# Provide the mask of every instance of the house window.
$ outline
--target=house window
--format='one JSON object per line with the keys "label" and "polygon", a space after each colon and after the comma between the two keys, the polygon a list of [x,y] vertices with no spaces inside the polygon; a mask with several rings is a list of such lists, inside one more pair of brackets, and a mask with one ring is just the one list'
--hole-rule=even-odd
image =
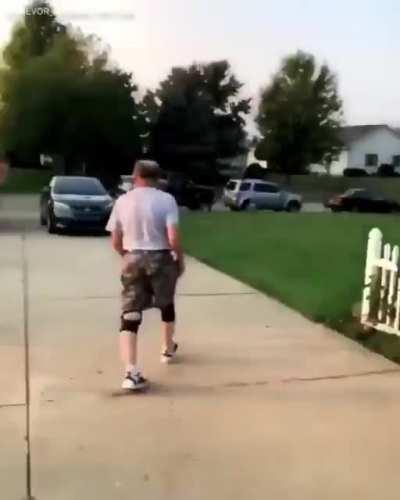
{"label": "house window", "polygon": [[400,154],[398,155],[394,155],[393,158],[393,165],[396,169],[396,167],[400,167]]}
{"label": "house window", "polygon": [[378,165],[378,155],[376,154],[366,154],[365,157],[365,166],[368,167],[377,167]]}

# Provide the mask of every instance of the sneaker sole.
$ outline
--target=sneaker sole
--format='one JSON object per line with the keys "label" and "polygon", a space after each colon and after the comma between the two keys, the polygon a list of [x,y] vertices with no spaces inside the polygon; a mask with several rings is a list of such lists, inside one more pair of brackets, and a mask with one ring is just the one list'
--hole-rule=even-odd
{"label": "sneaker sole", "polygon": [[148,387],[148,383],[143,383],[137,384],[134,386],[126,384],[125,385],[125,381],[122,385],[122,389],[124,390],[133,392],[143,390],[147,388]]}
{"label": "sneaker sole", "polygon": [[171,364],[173,363],[177,353],[178,349],[178,344],[175,344],[175,349],[171,356],[165,356],[162,354],[160,358],[161,363],[164,364]]}
{"label": "sneaker sole", "polygon": [[162,364],[172,364],[174,361],[174,357],[169,357],[161,356],[160,360]]}

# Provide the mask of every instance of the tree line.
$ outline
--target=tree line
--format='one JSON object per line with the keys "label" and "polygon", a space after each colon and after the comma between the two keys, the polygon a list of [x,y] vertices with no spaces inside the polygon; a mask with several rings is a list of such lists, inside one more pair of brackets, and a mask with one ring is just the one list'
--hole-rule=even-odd
{"label": "tree line", "polygon": [[[128,173],[135,159],[142,157],[153,157],[167,170],[180,172],[194,179],[217,182],[221,165],[219,159],[235,157],[246,149],[246,117],[251,113],[251,99],[240,96],[243,84],[233,72],[227,60],[172,68],[169,74],[154,91],[147,91],[142,97],[132,74],[121,69],[110,61],[109,52],[98,37],[85,35],[72,26],[61,23],[48,1],[35,0],[14,27],[9,41],[3,51],[3,65],[0,71],[0,149],[15,163],[24,158],[37,158],[43,153],[63,158],[69,172],[84,166],[86,174],[99,176],[106,184],[113,185],[122,173]],[[311,163],[328,163],[338,155],[342,147],[338,134],[342,121],[342,103],[338,95],[336,78],[326,64],[319,65],[311,54],[297,52],[284,59],[279,70],[262,92],[256,119],[258,130],[256,157],[267,161],[271,169],[289,174],[304,173]]]}

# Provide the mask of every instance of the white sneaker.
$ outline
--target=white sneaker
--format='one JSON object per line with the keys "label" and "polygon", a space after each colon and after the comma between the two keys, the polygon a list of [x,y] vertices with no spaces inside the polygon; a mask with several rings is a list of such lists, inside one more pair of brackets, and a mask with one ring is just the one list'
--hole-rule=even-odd
{"label": "white sneaker", "polygon": [[175,356],[178,349],[178,344],[176,343],[175,342],[173,348],[172,352],[170,352],[166,350],[162,352],[161,357],[161,363],[168,364],[170,364],[173,360]]}
{"label": "white sneaker", "polygon": [[148,384],[148,381],[139,373],[137,373],[133,375],[131,373],[127,373],[126,377],[125,378],[122,383],[122,389],[133,391],[138,390],[142,390],[146,388]]}

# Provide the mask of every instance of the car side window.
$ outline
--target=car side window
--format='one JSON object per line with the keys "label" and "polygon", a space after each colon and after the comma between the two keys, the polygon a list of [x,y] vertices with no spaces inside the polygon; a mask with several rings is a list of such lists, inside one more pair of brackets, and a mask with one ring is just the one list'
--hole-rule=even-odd
{"label": "car side window", "polygon": [[366,191],[362,190],[354,190],[348,192],[347,197],[353,199],[364,199],[368,196],[367,195]]}
{"label": "car side window", "polygon": [[251,186],[251,183],[247,182],[243,182],[240,187],[240,191],[242,192],[247,191],[249,191]]}
{"label": "car side window", "polygon": [[370,193],[370,199],[374,201],[385,201],[385,197],[382,194],[378,193]]}
{"label": "car side window", "polygon": [[371,193],[367,191],[359,191],[354,194],[353,198],[360,200],[368,201],[369,200],[374,200],[375,198],[375,196]]}
{"label": "car side window", "polygon": [[360,194],[360,198],[366,200],[370,200],[374,198],[374,196],[369,192],[363,192]]}
{"label": "car side window", "polygon": [[258,183],[260,184],[255,184],[254,192],[267,193],[277,193],[278,191],[278,187],[272,184],[265,184]]}

